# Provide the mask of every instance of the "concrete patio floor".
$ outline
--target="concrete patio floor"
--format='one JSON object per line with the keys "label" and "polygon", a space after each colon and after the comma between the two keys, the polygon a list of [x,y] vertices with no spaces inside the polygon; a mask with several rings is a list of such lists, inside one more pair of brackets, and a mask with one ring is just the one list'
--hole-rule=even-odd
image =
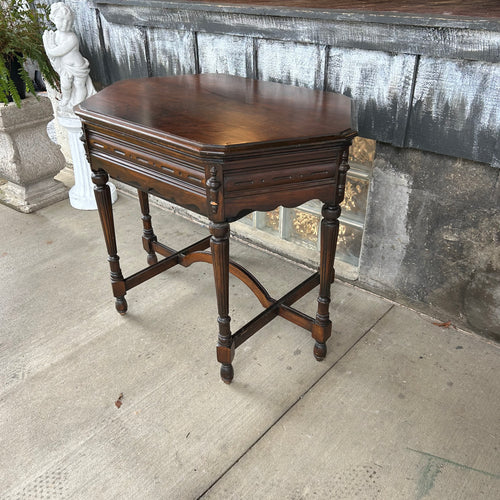
{"label": "concrete patio floor", "polygon": [[[114,311],[105,250],[97,213],[73,210],[67,200],[27,216],[0,205],[0,426],[0,499],[80,498],[85,499],[310,499],[500,499],[500,346],[472,334],[433,325],[435,320],[339,281],[333,285],[331,310],[334,327],[327,358],[319,364],[312,356],[313,341],[306,332],[278,317],[235,352],[235,380],[229,387],[220,381],[216,356],[216,308],[211,267],[200,263],[187,268],[176,267],[128,292],[129,313],[122,317]],[[303,279],[310,272],[283,259],[235,242],[231,250],[233,258],[253,272],[276,298]],[[115,206],[119,255],[126,276],[145,266],[138,202],[121,194]],[[153,206],[153,224],[161,241],[179,249],[207,234],[207,229]],[[231,277],[231,311],[233,331],[262,309],[251,291]],[[316,289],[298,302],[297,308],[314,315]],[[122,407],[114,405],[122,393]]]}

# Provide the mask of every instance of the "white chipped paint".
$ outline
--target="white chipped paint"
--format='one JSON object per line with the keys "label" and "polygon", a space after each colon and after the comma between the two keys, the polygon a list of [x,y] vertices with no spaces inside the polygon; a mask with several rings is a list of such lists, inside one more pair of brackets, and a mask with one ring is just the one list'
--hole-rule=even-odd
{"label": "white chipped paint", "polygon": [[[474,123],[474,133],[482,132],[486,129],[497,135],[500,131],[500,64],[472,61],[459,61],[430,58],[422,58],[420,63],[415,87],[414,104],[419,103],[423,106],[423,112],[430,112],[434,121],[442,122],[444,126],[461,130],[465,122]],[[474,141],[474,148],[478,148],[477,141]]]}
{"label": "white chipped paint", "polygon": [[148,32],[149,47],[153,76],[157,76],[172,75],[188,73],[194,73],[196,68],[194,59],[195,49],[195,38],[194,34],[190,32],[169,30],[150,28]]}
{"label": "white chipped paint", "polygon": [[300,86],[321,88],[324,80],[325,60],[325,48],[316,45],[268,40],[258,40],[257,45],[257,53],[258,75],[259,79],[279,81]]}
{"label": "white chipped paint", "polygon": [[404,54],[390,54],[385,52],[354,49],[332,48],[329,55],[328,68],[329,81],[333,90],[344,94],[346,89],[350,89],[352,97],[357,100],[366,101],[370,99],[375,101],[379,109],[391,108],[394,98],[403,103],[409,103],[411,84],[416,57]]}
{"label": "white chipped paint", "polygon": [[142,61],[146,61],[146,56],[142,32],[138,27],[132,26],[115,25],[107,22],[105,18],[101,17],[103,35],[105,46],[121,66],[129,69],[131,73],[132,68],[131,63],[138,60]]}
{"label": "white chipped paint", "polygon": [[216,73],[229,74],[239,76],[253,76],[247,74],[247,68],[253,68],[253,43],[251,38],[247,37],[217,34],[199,33],[197,38],[200,70],[203,73]]}
{"label": "white chipped paint", "polygon": [[117,5],[113,2],[99,1],[100,10],[113,22],[181,29],[247,35],[251,33],[260,38],[279,39],[339,47],[354,47],[412,54],[438,55],[444,57],[478,60],[496,60],[500,43],[500,35],[492,22],[478,19],[443,18],[414,15],[401,15],[391,16],[383,13],[379,15],[330,11],[317,11],[309,9],[263,8],[239,5],[235,6],[211,4],[198,4],[186,5],[168,2],[140,2],[136,0]]}

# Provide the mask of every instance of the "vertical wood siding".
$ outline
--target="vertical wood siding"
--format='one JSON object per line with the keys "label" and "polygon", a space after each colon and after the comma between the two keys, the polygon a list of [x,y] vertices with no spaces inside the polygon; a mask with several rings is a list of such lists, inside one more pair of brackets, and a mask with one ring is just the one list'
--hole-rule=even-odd
{"label": "vertical wood siding", "polygon": [[431,151],[437,151],[451,156],[464,157],[473,157],[476,161],[491,162],[494,150],[498,144],[500,131],[500,65],[486,62],[449,60],[425,57],[421,59],[415,85],[415,90],[408,132],[410,147]]}
{"label": "vertical wood siding", "polygon": [[185,31],[168,30],[157,28],[148,28],[147,33],[150,65],[152,76],[167,76],[181,74],[196,73],[196,38],[194,33]]}
{"label": "vertical wood siding", "polygon": [[325,47],[312,44],[307,44],[273,40],[265,40],[259,39],[256,44],[257,48],[257,73],[258,79],[267,80],[311,88],[316,88],[321,89],[324,87],[326,51]]}
{"label": "vertical wood siding", "polygon": [[198,33],[197,38],[198,47],[199,67],[201,73],[220,73],[246,77],[253,77],[255,73],[253,51],[253,43],[251,38],[231,35],[203,33]]}
{"label": "vertical wood siding", "polygon": [[329,51],[328,66],[328,80],[327,89],[347,95],[354,98],[357,110],[359,134],[364,137],[372,137],[377,136],[380,141],[391,143],[397,146],[404,146],[405,133],[411,99],[411,92],[416,60],[416,56],[404,54],[392,54],[384,52],[355,49],[345,49],[333,48]]}
{"label": "vertical wood siding", "polygon": [[402,147],[409,147],[489,163],[500,168],[500,24],[496,22],[465,21],[411,16],[369,15],[286,9],[265,9],[155,1],[150,3],[131,0],[103,1],[69,1],[76,14],[76,29],[80,36],[82,51],[91,63],[91,74],[98,88],[120,79],[197,72],[219,72],[341,92],[354,98],[358,109],[359,132],[362,136]]}
{"label": "vertical wood siding", "polygon": [[146,51],[145,40],[145,30],[135,26],[123,26],[110,23],[100,15],[102,29],[104,54],[104,58],[108,73],[112,76],[112,80],[115,81],[132,77],[136,78],[149,76],[148,65],[149,55]]}

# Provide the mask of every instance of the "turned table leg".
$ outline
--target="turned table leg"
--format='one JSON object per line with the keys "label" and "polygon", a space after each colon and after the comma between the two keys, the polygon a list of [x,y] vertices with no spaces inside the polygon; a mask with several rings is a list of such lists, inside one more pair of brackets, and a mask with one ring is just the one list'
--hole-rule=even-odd
{"label": "turned table leg", "polygon": [[337,205],[332,205],[324,204],[322,211],[323,218],[321,222],[320,265],[320,287],[318,299],[318,309],[312,331],[312,336],[316,340],[313,353],[318,362],[324,359],[327,351],[326,342],[331,335],[332,328],[332,324],[329,318],[330,292],[331,284],[334,277],[334,270],[333,266],[338,235],[339,227],[338,217],[340,216],[341,208]]}
{"label": "turned table leg", "polygon": [[232,365],[232,361],[234,357],[234,343],[231,336],[230,326],[229,305],[229,223],[215,223],[211,222],[210,227],[211,239],[210,244],[213,257],[213,265],[218,311],[218,321],[219,329],[217,349],[217,360],[222,364],[220,372],[222,380],[226,383],[231,383],[234,373]]}
{"label": "turned table leg", "polygon": [[153,248],[153,242],[157,242],[157,238],[153,231],[150,214],[148,193],[138,189],[138,195],[141,209],[143,225],[143,235],[142,239],[144,248],[148,254],[147,259],[148,265],[156,264],[158,261],[156,254]]}
{"label": "turned table leg", "polygon": [[125,314],[127,310],[127,303],[125,299],[126,290],[125,283],[119,263],[119,257],[117,253],[115,232],[110,188],[107,184],[108,179],[108,175],[104,170],[100,169],[97,171],[93,171],[92,178],[95,185],[94,192],[106,244],[108,255],[108,260],[110,267],[110,274],[113,292],[115,299],[115,307],[120,314]]}

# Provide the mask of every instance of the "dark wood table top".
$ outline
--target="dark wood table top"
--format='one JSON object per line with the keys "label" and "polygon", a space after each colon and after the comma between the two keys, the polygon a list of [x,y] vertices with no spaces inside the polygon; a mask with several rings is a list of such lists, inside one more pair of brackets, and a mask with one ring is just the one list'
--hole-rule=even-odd
{"label": "dark wood table top", "polygon": [[88,119],[109,124],[129,125],[132,132],[157,135],[161,139],[198,151],[205,150],[226,152],[243,149],[251,149],[255,145],[262,147],[263,143],[278,145],[311,143],[326,140],[342,139],[353,134],[350,99],[342,95],[280,84],[224,75],[201,74],[126,80],[115,83],[83,102],[77,110],[79,115]]}

